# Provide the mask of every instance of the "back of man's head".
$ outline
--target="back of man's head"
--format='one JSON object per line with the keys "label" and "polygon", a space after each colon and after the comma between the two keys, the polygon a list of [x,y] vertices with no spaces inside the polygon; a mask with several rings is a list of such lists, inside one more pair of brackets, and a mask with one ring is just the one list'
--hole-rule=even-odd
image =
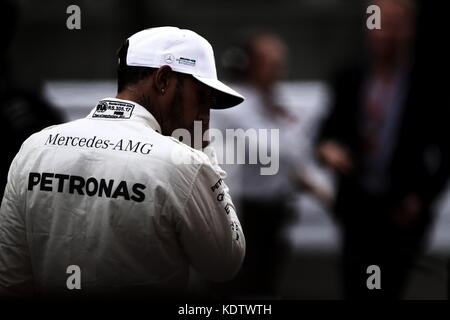
{"label": "back of man's head", "polygon": [[129,44],[128,38],[120,47],[117,52],[118,59],[117,74],[117,81],[118,87],[117,92],[120,93],[128,87],[136,84],[140,81],[145,79],[151,76],[155,70],[155,68],[136,66],[129,66],[126,64],[126,60]]}

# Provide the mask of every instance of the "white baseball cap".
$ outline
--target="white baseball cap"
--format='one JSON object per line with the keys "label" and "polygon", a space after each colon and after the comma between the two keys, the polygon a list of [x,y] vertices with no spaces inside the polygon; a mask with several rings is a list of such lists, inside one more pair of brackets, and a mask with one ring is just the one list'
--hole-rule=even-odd
{"label": "white baseball cap", "polygon": [[214,109],[223,109],[232,107],[244,101],[244,97],[217,79],[217,75],[213,49],[208,41],[193,31],[168,26],[152,28],[140,31],[128,38],[129,44],[125,63],[129,66],[136,66],[158,68],[165,65],[170,66],[173,71],[192,75],[196,79],[217,91],[216,100],[216,105],[211,107]]}

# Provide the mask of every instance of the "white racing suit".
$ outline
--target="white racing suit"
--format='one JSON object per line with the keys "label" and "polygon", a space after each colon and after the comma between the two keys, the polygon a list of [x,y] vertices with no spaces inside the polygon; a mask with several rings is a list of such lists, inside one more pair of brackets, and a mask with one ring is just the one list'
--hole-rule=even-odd
{"label": "white racing suit", "polygon": [[23,144],[11,165],[0,212],[0,294],[17,295],[35,293],[44,295],[69,290],[69,278],[76,267],[81,278],[81,292],[107,292],[124,289],[148,290],[156,292],[179,293],[186,289],[190,266],[210,280],[223,281],[231,279],[240,268],[245,252],[245,239],[224,179],[226,174],[217,164],[215,157],[189,147],[170,137],[162,136],[159,124],[145,108],[131,101],[108,98],[100,101],[86,118],[47,128],[29,137]]}

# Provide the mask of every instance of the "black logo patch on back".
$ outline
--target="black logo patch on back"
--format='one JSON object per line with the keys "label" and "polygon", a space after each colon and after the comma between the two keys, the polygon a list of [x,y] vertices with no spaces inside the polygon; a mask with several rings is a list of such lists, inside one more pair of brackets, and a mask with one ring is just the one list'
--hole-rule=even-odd
{"label": "black logo patch on back", "polygon": [[122,119],[129,119],[131,116],[135,105],[121,101],[103,100],[98,103],[95,111],[92,116],[94,118]]}

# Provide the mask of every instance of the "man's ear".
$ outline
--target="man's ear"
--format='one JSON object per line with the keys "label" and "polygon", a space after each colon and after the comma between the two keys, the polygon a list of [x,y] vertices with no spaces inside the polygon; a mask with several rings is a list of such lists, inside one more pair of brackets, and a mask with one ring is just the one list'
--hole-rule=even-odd
{"label": "man's ear", "polygon": [[155,74],[154,75],[154,84],[156,88],[157,92],[164,95],[171,82],[173,79],[174,74],[170,66],[166,65],[165,65],[156,70]]}

